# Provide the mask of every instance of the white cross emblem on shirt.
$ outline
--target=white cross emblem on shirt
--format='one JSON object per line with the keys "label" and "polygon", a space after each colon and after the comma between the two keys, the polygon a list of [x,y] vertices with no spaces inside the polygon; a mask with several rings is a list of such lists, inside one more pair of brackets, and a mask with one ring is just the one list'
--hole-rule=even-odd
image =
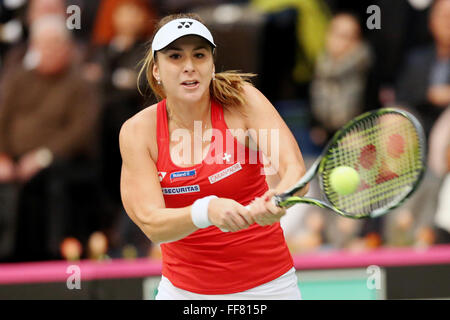
{"label": "white cross emblem on shirt", "polygon": [[224,160],[227,162],[230,161],[231,157],[231,155],[227,153],[224,153],[224,157],[221,159]]}

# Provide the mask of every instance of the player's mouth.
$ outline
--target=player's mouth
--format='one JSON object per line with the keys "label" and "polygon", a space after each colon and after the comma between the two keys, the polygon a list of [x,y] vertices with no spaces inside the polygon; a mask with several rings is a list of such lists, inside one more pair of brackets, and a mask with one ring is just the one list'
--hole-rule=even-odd
{"label": "player's mouth", "polygon": [[184,87],[188,89],[194,89],[198,87],[199,85],[199,81],[195,80],[187,80],[189,81],[184,81],[180,84]]}

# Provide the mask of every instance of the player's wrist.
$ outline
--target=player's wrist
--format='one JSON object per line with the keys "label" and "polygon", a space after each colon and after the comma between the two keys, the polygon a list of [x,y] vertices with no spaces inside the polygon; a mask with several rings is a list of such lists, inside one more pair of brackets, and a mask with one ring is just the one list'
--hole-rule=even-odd
{"label": "player's wrist", "polygon": [[202,198],[196,200],[191,207],[191,217],[192,221],[196,227],[200,228],[204,228],[208,227],[212,225],[211,221],[209,219],[208,210],[209,204],[211,200],[217,198],[217,196],[213,195]]}

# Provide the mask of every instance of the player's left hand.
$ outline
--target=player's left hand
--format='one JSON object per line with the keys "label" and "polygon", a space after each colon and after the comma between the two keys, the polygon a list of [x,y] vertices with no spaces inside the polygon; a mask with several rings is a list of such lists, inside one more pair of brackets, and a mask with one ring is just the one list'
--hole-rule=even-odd
{"label": "player's left hand", "polygon": [[266,226],[278,222],[281,218],[286,213],[286,209],[278,207],[272,202],[272,197],[277,193],[274,189],[270,189],[261,197],[256,198],[250,205],[249,211],[248,213],[255,222],[262,226]]}

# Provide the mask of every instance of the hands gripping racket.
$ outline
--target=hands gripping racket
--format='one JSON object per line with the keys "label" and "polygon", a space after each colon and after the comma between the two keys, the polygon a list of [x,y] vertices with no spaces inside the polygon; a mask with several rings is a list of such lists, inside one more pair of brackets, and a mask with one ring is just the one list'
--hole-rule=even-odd
{"label": "hands gripping racket", "polygon": [[[299,203],[306,203],[329,209],[345,217],[355,218],[378,217],[401,205],[417,188],[424,174],[426,146],[423,130],[417,119],[411,114],[402,110],[390,108],[385,108],[362,114],[348,123],[336,133],[325,148],[321,155],[296,185],[282,194],[276,196],[272,199],[277,206],[287,208]],[[352,167],[359,176],[359,182],[354,192],[347,194],[338,193],[333,186],[331,175],[332,170],[339,167]],[[302,188],[313,179],[318,174],[323,200],[294,196]]]}

